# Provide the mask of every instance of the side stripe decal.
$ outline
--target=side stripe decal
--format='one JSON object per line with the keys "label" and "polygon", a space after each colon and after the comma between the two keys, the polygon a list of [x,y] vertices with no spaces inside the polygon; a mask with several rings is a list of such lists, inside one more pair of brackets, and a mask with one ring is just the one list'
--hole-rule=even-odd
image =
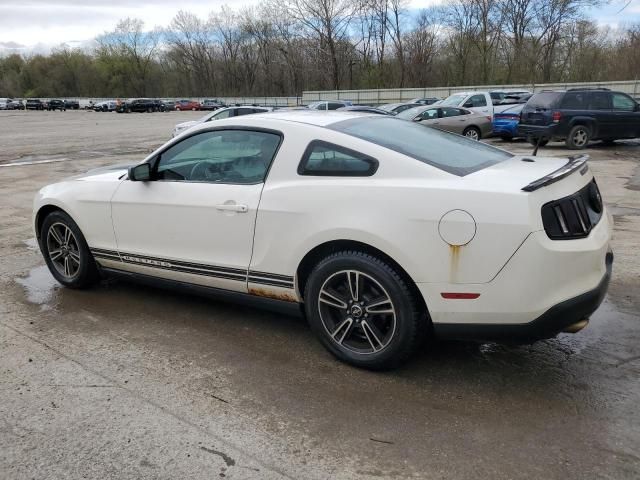
{"label": "side stripe decal", "polygon": [[96,259],[103,259],[123,262],[124,263],[141,265],[154,268],[192,274],[260,284],[289,289],[294,289],[294,277],[286,275],[265,272],[202,264],[172,260],[136,254],[131,254],[110,250],[94,248],[89,248]]}

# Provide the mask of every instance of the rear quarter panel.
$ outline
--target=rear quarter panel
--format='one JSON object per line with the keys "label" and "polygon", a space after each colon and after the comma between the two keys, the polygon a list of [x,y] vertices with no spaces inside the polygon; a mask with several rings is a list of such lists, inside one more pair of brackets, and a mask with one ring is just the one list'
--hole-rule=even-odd
{"label": "rear quarter panel", "polygon": [[[284,142],[271,169],[263,191],[256,223],[255,239],[251,269],[294,275],[303,257],[316,246],[332,240],[353,240],[373,246],[390,256],[406,270],[415,282],[481,283],[490,281],[531,232],[527,194],[488,191],[480,187],[467,187],[463,179],[381,147],[326,129],[318,129],[317,136],[304,129],[294,128],[286,132]],[[380,167],[373,177],[314,177],[297,175],[296,170],[304,149],[313,138],[345,145],[379,159]],[[438,225],[443,215],[453,209],[463,209],[472,214],[477,224],[476,236],[468,245],[453,248],[439,237]]]}

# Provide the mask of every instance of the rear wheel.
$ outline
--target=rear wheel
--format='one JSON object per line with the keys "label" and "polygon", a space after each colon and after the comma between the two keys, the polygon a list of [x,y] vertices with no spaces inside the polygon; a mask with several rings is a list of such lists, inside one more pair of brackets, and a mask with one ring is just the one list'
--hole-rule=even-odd
{"label": "rear wheel", "polygon": [[500,137],[503,141],[507,142],[511,142],[513,139],[513,137],[509,135],[501,135]]}
{"label": "rear wheel", "polygon": [[571,149],[581,149],[585,148],[588,144],[590,139],[591,133],[589,128],[583,125],[575,125],[570,131],[568,136],[565,141],[567,147]]}
{"label": "rear wheel", "polygon": [[311,328],[324,346],[339,359],[356,366],[371,369],[385,369],[394,367],[406,361],[416,349],[423,338],[427,323],[426,315],[413,290],[400,273],[387,263],[373,256],[357,251],[343,251],[328,256],[313,269],[305,289],[305,311]]}
{"label": "rear wheel", "polygon": [[69,215],[61,211],[51,212],[44,220],[40,232],[40,246],[48,267],[54,277],[63,285],[72,288],[85,288],[91,286],[99,280],[99,273],[95,261],[79,228]]}
{"label": "rear wheel", "polygon": [[480,130],[476,127],[468,127],[463,131],[463,135],[466,137],[476,141],[480,140],[481,136],[481,134]]}

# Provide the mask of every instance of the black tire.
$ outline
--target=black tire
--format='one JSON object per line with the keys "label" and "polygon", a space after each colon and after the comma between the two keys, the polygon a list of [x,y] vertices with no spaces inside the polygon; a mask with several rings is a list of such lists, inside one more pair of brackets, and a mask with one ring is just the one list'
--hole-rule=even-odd
{"label": "black tire", "polygon": [[576,150],[586,148],[590,140],[591,136],[591,132],[588,126],[582,125],[576,125],[572,127],[565,141],[566,146],[570,149]]}
{"label": "black tire", "polygon": [[509,135],[501,135],[500,137],[503,141],[507,142],[511,142],[513,139],[513,137]]}
{"label": "black tire", "polygon": [[[304,293],[306,316],[312,330],[326,349],[339,359],[354,366],[375,370],[389,369],[404,363],[413,354],[424,339],[428,324],[428,317],[415,291],[404,276],[387,263],[371,255],[357,251],[341,251],[327,257],[318,263],[310,274]],[[325,288],[345,299],[338,305],[332,305],[320,300],[320,294]],[[347,287],[347,275],[351,278],[359,278],[355,303],[353,293]],[[385,305],[394,313],[374,312]],[[332,282],[344,282],[343,290],[338,290]],[[391,301],[379,304],[379,298],[386,298]],[[338,325],[348,322],[353,317],[343,330]],[[373,342],[381,337],[382,341]]]}
{"label": "black tire", "polygon": [[472,139],[478,141],[482,138],[480,129],[476,127],[472,126],[465,128],[462,134],[464,136]]}
{"label": "black tire", "polygon": [[[54,211],[45,217],[40,232],[40,248],[49,269],[58,282],[67,287],[78,289],[88,288],[98,282],[100,278],[98,269],[84,237],[78,226],[69,215],[61,211]],[[52,252],[57,252],[63,250],[62,248],[56,250],[55,246],[60,244],[55,239],[55,235],[50,234],[52,227],[62,240],[61,232],[65,232],[64,227],[68,228],[72,234],[69,238],[65,252],[68,252],[70,273],[72,268],[75,269],[71,275],[65,275],[62,269],[66,270],[66,259],[64,265],[60,265],[58,259],[52,259]],[[74,253],[78,256],[78,261],[73,260]]]}
{"label": "black tire", "polygon": [[527,137],[527,141],[532,145],[534,146],[539,145],[539,147],[543,147],[547,145],[549,143],[549,139],[545,138],[540,139],[538,144],[538,138],[536,137]]}

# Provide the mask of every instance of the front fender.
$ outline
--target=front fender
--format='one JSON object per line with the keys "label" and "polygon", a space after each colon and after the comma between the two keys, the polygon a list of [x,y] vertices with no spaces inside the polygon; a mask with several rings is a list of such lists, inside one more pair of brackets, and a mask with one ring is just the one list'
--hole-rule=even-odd
{"label": "front fender", "polygon": [[116,242],[111,219],[111,209],[110,200],[121,180],[96,181],[88,180],[68,180],[44,187],[36,195],[34,201],[33,220],[34,230],[37,230],[37,223],[40,219],[39,214],[43,208],[52,207],[65,211],[77,224],[84,236],[89,246],[98,248],[111,249],[116,249]]}

